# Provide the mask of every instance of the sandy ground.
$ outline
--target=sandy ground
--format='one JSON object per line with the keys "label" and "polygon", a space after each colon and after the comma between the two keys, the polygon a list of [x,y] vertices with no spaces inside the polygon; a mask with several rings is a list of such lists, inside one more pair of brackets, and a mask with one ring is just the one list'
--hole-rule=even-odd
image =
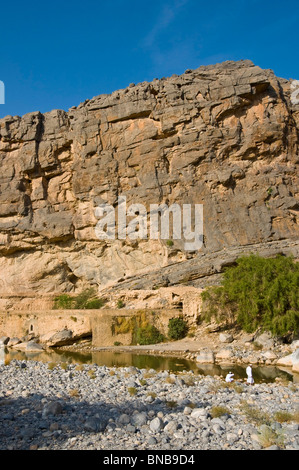
{"label": "sandy ground", "polygon": [[[152,352],[173,355],[177,354],[180,355],[184,353],[196,353],[204,349],[210,349],[214,351],[224,348],[229,345],[219,341],[219,332],[208,333],[206,328],[197,329],[196,337],[187,337],[181,340],[167,342],[150,345],[146,345],[126,346],[122,345],[118,346],[94,347],[92,349],[97,351],[110,350],[108,351],[141,352]],[[244,348],[244,334],[236,331],[231,332],[234,338],[233,342],[229,344],[231,346]]]}
{"label": "sandy ground", "polygon": [[182,352],[197,352],[204,347],[208,347],[206,345],[204,346],[202,341],[195,341],[184,339],[185,340],[173,341],[175,342],[162,343],[151,345],[122,346],[100,347],[92,348],[95,350],[111,350],[136,352],[139,351],[150,352],[154,351],[159,352],[167,352],[171,353]]}

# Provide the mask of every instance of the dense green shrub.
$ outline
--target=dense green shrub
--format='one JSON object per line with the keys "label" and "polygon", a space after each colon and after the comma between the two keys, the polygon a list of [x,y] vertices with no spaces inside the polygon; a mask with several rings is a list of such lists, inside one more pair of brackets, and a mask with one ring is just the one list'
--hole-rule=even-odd
{"label": "dense green shrub", "polygon": [[76,296],[71,296],[67,294],[63,294],[59,296],[54,299],[54,309],[98,309],[102,307],[105,303],[105,299],[101,298],[97,298],[94,289],[86,289]]}
{"label": "dense green shrub", "polygon": [[66,294],[61,294],[63,295],[57,296],[54,300],[54,309],[72,309],[73,303],[73,299],[70,295]]}
{"label": "dense green shrub", "polygon": [[98,309],[102,308],[105,304],[105,299],[101,298],[94,298],[96,299],[88,300],[86,303],[84,309]]}
{"label": "dense green shrub", "polygon": [[150,324],[145,325],[147,326],[137,328],[136,333],[135,340],[137,344],[143,345],[154,344],[159,343],[164,341],[164,337],[156,327]]}
{"label": "dense green shrub", "polygon": [[188,330],[188,326],[186,321],[181,317],[170,318],[168,325],[168,337],[171,339],[176,340],[184,338],[187,334]]}
{"label": "dense green shrub", "polygon": [[202,293],[203,304],[202,317],[209,322],[213,318],[218,322],[229,326],[238,325],[247,332],[252,332],[259,328],[270,331],[274,335],[282,336],[288,333],[295,332],[299,329],[299,264],[294,262],[293,258],[280,255],[274,258],[263,258],[257,255],[244,256],[237,260],[236,265],[226,268],[221,285],[209,288]]}
{"label": "dense green shrub", "polygon": [[74,300],[74,308],[77,309],[85,309],[88,302],[94,300],[95,296],[95,290],[91,288],[90,289],[86,289],[76,296]]}

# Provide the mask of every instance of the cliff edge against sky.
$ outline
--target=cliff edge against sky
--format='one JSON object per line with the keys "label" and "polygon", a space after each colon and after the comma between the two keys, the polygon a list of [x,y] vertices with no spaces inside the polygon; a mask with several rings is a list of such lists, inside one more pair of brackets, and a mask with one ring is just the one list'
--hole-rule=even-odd
{"label": "cliff edge against sky", "polygon": [[[101,289],[110,286],[151,288],[157,285],[174,285],[186,282],[196,286],[206,279],[212,279],[244,252],[256,251],[268,257],[281,252],[299,257],[298,198],[298,176],[299,106],[291,101],[291,81],[279,78],[270,70],[264,70],[247,60],[201,67],[178,76],[137,84],[108,95],[97,96],[67,111],[55,110],[44,114],[33,112],[22,117],[8,116],[0,120],[0,295],[73,292],[93,284]],[[128,205],[139,202],[148,208],[150,204],[203,204],[204,218],[204,245],[199,251],[186,252],[180,239],[169,243],[165,240],[99,240],[94,232],[98,220],[94,210],[101,204],[108,203],[115,206],[120,195],[126,196]]]}

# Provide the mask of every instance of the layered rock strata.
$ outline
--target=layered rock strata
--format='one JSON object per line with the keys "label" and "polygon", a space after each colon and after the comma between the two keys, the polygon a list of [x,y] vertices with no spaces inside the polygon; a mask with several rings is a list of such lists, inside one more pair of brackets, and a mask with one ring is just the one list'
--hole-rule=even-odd
{"label": "layered rock strata", "polygon": [[[225,265],[233,262],[243,252],[260,251],[267,257],[280,252],[298,257],[298,160],[299,105],[292,103],[292,81],[279,78],[270,70],[264,70],[246,60],[200,67],[196,70],[188,70],[183,74],[130,86],[109,95],[100,95],[66,111],[56,110],[44,114],[33,112],[22,117],[8,116],[0,120],[0,295],[26,295],[68,292],[76,292],[91,284],[101,290],[121,285],[125,288],[143,289],[185,283],[200,286],[215,281]],[[105,202],[116,207],[119,195],[127,197],[127,205],[140,202],[149,210],[151,204],[203,204],[204,222],[203,246],[200,250],[186,251],[182,240],[122,239],[98,240],[95,229],[97,223],[96,208]]]}

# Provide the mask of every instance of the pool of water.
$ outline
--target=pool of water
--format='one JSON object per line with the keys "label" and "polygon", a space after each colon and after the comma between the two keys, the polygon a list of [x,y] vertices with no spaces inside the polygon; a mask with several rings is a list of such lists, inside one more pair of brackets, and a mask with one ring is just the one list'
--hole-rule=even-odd
{"label": "pool of water", "polygon": [[[255,383],[259,383],[266,382],[266,383],[273,382],[278,378],[285,380],[299,383],[299,374],[293,374],[290,370],[273,366],[268,365],[266,366],[253,366],[252,369],[253,376]],[[234,375],[234,379],[243,381],[247,379],[246,370],[246,365],[242,366],[233,364],[234,365],[230,365],[201,364],[197,365],[198,373],[205,375],[210,375],[212,376],[217,375],[225,377],[227,373],[231,371]]]}
{"label": "pool of water", "polygon": [[[188,371],[192,370],[196,374],[225,377],[229,371],[233,372],[235,380],[242,380],[247,377],[245,372],[246,366],[234,365],[197,364],[196,362],[178,357],[171,357],[132,353],[126,352],[104,351],[80,352],[74,352],[56,349],[48,352],[46,351],[35,353],[27,353],[17,350],[5,349],[2,355],[2,363],[8,364],[12,359],[23,360],[33,360],[47,362],[77,364],[96,364],[100,366],[115,367],[124,367],[133,366],[140,369],[168,370],[172,372]],[[290,381],[299,382],[299,374],[292,374],[291,370],[279,368],[274,366],[253,366],[253,375],[255,383],[266,382],[274,382],[277,377]]]}

